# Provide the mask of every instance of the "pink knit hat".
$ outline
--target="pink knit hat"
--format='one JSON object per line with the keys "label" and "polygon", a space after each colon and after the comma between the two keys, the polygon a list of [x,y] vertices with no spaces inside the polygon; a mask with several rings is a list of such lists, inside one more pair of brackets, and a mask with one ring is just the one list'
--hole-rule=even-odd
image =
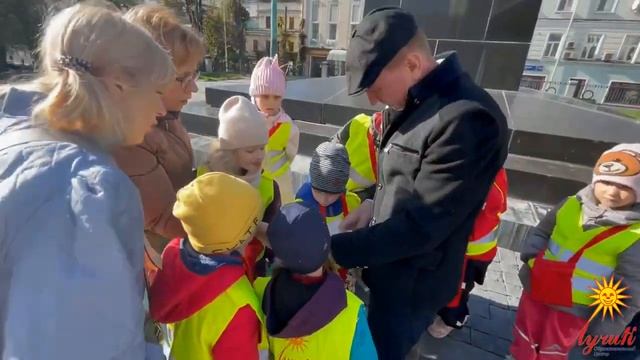
{"label": "pink knit hat", "polygon": [[279,67],[277,54],[274,58],[264,57],[258,61],[252,73],[249,94],[253,97],[261,95],[273,95],[284,96],[285,92],[285,75],[281,68]]}

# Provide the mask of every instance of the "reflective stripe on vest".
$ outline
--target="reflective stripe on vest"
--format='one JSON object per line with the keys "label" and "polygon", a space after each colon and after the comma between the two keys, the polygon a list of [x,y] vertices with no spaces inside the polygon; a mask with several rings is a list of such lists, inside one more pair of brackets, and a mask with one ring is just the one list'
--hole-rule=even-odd
{"label": "reflective stripe on vest", "polygon": [[[260,322],[264,323],[260,302],[250,282],[246,277],[242,276],[224,292],[219,295],[210,303],[188,318],[179,322],[168,325],[168,339],[171,349],[171,357],[176,360],[190,359],[197,360],[211,360],[211,351],[235,315],[242,307],[249,305],[255,312]],[[261,339],[266,339],[264,331]],[[265,348],[266,343],[260,347]]]}
{"label": "reflective stripe on vest", "polygon": [[377,154],[370,128],[372,123],[372,118],[364,114],[360,114],[350,121],[349,132],[349,136],[345,146],[348,153],[351,164],[350,175],[347,185],[347,191],[357,191],[362,190],[376,183]]}
{"label": "reflective stripe on vest", "polygon": [[[492,251],[497,247],[500,222],[500,218],[502,214],[507,208],[507,199],[506,195],[507,189],[507,180],[505,170],[501,169],[496,176],[488,193],[483,208],[477,216],[475,221],[474,226],[467,248],[466,255],[474,257],[482,256]],[[490,231],[478,239],[473,237],[480,236],[483,231],[487,231],[490,229]]]}
{"label": "reflective stripe on vest", "polygon": [[489,233],[478,240],[470,241],[468,243],[466,254],[470,256],[475,256],[486,253],[491,250],[497,246],[497,239],[498,231],[499,227],[497,227]]}
{"label": "reflective stripe on vest", "polygon": [[[594,300],[588,297],[593,294],[591,288],[596,286],[594,281],[610,277],[617,265],[617,259],[618,255],[634,244],[640,237],[640,224],[635,224],[627,229],[612,236],[585,250],[576,265],[572,278],[572,299],[574,303],[586,305],[590,305]],[[556,217],[556,223],[547,248],[544,254],[545,259],[565,262],[584,245],[600,233],[610,228],[601,226],[585,231],[582,227],[582,205],[576,197],[570,197],[558,211]],[[532,269],[535,265],[535,259],[531,259],[528,263]]]}
{"label": "reflective stripe on vest", "polygon": [[[329,323],[311,335],[299,338],[277,338],[268,336],[269,350],[273,359],[302,360],[350,360],[351,349],[357,324],[359,311],[363,303],[358,297],[345,289],[347,297],[347,306]],[[270,278],[259,278],[253,283],[259,298],[262,299],[266,287]]]}
{"label": "reflective stripe on vest", "polygon": [[292,124],[287,122],[282,122],[274,125],[269,132],[269,139],[265,148],[266,156],[264,166],[264,173],[269,177],[274,179],[284,174],[290,167],[289,159],[287,158],[286,151],[292,129]]}

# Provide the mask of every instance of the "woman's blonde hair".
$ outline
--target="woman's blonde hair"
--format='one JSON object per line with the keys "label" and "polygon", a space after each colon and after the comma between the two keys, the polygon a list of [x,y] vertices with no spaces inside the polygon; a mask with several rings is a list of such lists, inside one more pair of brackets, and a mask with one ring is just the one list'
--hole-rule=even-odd
{"label": "woman's blonde hair", "polygon": [[203,58],[206,52],[204,44],[201,38],[194,32],[181,23],[179,19],[173,11],[165,6],[153,4],[136,5],[125,14],[125,18],[130,21],[143,27],[149,31],[157,42],[171,53],[175,66],[180,67],[186,65],[197,65]]}
{"label": "woman's blonde hair", "polygon": [[47,96],[33,110],[33,121],[46,123],[50,128],[68,132],[78,132],[91,137],[104,146],[115,146],[122,143],[130,116],[122,112],[107,86],[106,80],[115,80],[120,87],[147,88],[151,92],[175,79],[175,69],[167,52],[159,46],[144,29],[125,20],[120,13],[94,2],[90,4],[79,4],[66,8],[49,18],[45,25],[39,46],[40,64],[40,77],[20,87],[42,92]]}

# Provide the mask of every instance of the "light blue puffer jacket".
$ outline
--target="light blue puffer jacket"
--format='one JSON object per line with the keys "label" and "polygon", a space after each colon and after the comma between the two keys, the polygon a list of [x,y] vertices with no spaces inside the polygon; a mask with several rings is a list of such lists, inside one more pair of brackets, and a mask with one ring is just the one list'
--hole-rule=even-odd
{"label": "light blue puffer jacket", "polygon": [[[108,154],[101,150],[77,143],[54,141],[34,141],[0,151],[0,358],[16,360],[49,359],[59,360],[88,359],[143,359],[145,346],[143,334],[143,216],[138,192],[127,176],[118,169]],[[12,88],[4,98],[4,107],[0,109],[0,149],[3,149],[3,134],[33,126],[30,118],[31,104],[42,95]]]}

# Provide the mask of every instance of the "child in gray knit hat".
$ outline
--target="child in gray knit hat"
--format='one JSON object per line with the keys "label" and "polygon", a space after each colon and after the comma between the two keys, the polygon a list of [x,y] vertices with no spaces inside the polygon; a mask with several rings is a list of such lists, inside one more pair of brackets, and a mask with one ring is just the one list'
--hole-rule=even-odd
{"label": "child in gray knit hat", "polygon": [[[331,142],[324,142],[317,147],[312,157],[309,172],[310,181],[303,184],[296,195],[296,201],[304,203],[308,207],[317,209],[323,217],[331,235],[341,232],[340,225],[345,217],[360,206],[361,200],[355,193],[349,192],[346,189],[351,167],[347,151],[343,145]],[[339,269],[339,274],[345,282],[347,289],[354,290],[356,274],[354,270],[348,272],[346,269]]]}
{"label": "child in gray knit hat", "polygon": [[303,184],[296,195],[296,201],[305,203],[312,208],[317,208],[324,217],[332,235],[339,232],[339,225],[346,216],[360,206],[360,200],[358,196],[346,190],[346,186],[351,168],[347,151],[343,145],[330,142],[324,142],[317,147],[312,157],[309,170],[310,181]]}

